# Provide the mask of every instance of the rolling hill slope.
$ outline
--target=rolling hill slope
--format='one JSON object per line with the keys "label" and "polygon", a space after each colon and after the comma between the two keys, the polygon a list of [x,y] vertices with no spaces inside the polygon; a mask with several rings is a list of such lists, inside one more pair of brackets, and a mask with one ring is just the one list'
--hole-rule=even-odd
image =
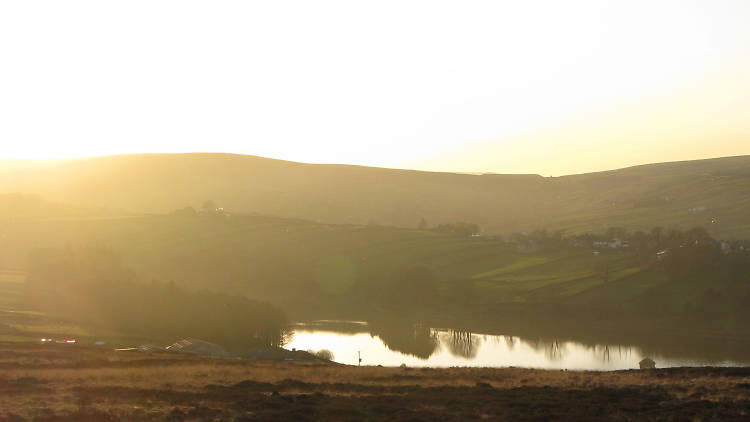
{"label": "rolling hill slope", "polygon": [[86,207],[100,207],[137,213],[161,213],[187,206],[199,207],[203,200],[210,199],[230,211],[253,212],[332,223],[369,223],[413,227],[424,217],[432,225],[463,220],[478,223],[485,233],[507,233],[545,228],[552,230],[564,229],[569,232],[602,231],[610,226],[622,226],[632,229],[648,229],[656,225],[681,227],[704,226],[716,237],[750,238],[750,156],[646,165],[603,172],[548,178],[535,175],[476,175],[399,170],[342,165],[314,165],[240,155],[196,154],[130,155],[40,162],[18,161],[0,161],[0,193],[20,192],[39,195],[46,200]]}
{"label": "rolling hill slope", "polygon": [[[593,268],[596,260],[588,249],[526,254],[517,252],[514,244],[488,238],[456,237],[423,230],[349,225],[333,225],[263,216],[204,217],[157,216],[107,217],[18,221],[13,227],[5,227],[0,238],[0,266],[24,269],[31,253],[53,249],[95,253],[98,248],[112,249],[142,279],[173,280],[182,285],[248,294],[253,297],[269,295],[266,299],[278,299],[285,296],[303,296],[309,287],[326,294],[355,294],[369,280],[381,285],[399,268],[422,266],[432,269],[438,276],[442,290],[455,282],[467,283],[485,293],[475,298],[486,303],[541,301],[554,301],[603,284]],[[628,260],[614,266],[619,269],[634,268]],[[552,291],[552,287],[565,289]]]}
{"label": "rolling hill slope", "polygon": [[[455,310],[496,309],[506,306],[567,306],[572,309],[617,309],[639,314],[645,309],[679,316],[690,303],[702,306],[706,292],[716,288],[722,291],[718,303],[729,311],[740,309],[737,301],[750,300],[746,275],[732,278],[715,272],[695,274],[678,283],[670,283],[664,270],[631,250],[612,250],[593,255],[589,247],[560,249],[530,253],[519,253],[515,244],[489,237],[457,237],[425,230],[349,225],[334,225],[264,216],[238,215],[229,217],[209,216],[148,215],[137,216],[23,220],[0,228],[0,304],[12,307],[22,299],[24,274],[33,275],[40,261],[33,260],[51,250],[73,258],[74,262],[85,263],[89,257],[97,258],[80,268],[92,268],[103,283],[123,264],[141,280],[175,281],[180,286],[238,294],[282,305],[287,311],[336,309],[344,313],[385,306],[410,310],[415,303],[401,301],[402,296],[424,301],[429,306],[450,303]],[[407,272],[409,284],[397,277],[410,268],[428,268],[435,278]],[[415,279],[428,280],[415,291],[409,289]],[[607,277],[602,277],[601,260],[608,262]]]}

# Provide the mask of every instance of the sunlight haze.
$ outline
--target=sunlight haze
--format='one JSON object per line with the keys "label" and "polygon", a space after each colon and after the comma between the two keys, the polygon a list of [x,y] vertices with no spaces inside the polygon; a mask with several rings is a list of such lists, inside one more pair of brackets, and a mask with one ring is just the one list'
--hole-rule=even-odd
{"label": "sunlight haze", "polygon": [[42,159],[147,152],[227,152],[317,163],[343,163],[443,171],[512,173],[569,174],[655,162],[750,154],[750,24],[750,1],[637,1],[607,2],[591,0],[562,2],[328,1],[220,2],[173,1],[87,2],[3,2],[0,6],[0,157]]}
{"label": "sunlight haze", "polygon": [[524,0],[493,1],[393,0],[55,1],[0,1],[0,422],[113,421],[500,421],[567,420],[573,421],[748,420],[750,390],[750,0]]}

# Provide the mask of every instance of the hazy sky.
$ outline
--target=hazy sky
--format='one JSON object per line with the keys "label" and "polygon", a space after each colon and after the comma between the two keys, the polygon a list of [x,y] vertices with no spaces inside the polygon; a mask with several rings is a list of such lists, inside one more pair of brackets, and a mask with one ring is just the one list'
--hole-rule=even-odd
{"label": "hazy sky", "polygon": [[750,153],[750,0],[660,1],[361,1],[98,1],[0,1],[0,157],[51,158],[138,152],[222,151],[310,162],[331,162],[450,171],[565,174],[654,162]]}

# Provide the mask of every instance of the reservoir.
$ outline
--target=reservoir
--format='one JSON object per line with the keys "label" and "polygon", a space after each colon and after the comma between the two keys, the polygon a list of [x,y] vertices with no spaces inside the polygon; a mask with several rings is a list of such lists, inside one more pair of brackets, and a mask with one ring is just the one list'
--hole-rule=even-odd
{"label": "reservoir", "polygon": [[704,350],[705,339],[681,339],[687,346],[675,340],[665,339],[665,345],[645,341],[642,345],[632,341],[603,343],[528,336],[486,334],[409,324],[397,330],[372,327],[365,321],[326,321],[300,322],[294,325],[292,339],[283,347],[290,349],[317,351],[323,349],[331,351],[336,362],[355,366],[360,356],[364,365],[399,366],[403,364],[412,367],[518,367],[581,370],[612,370],[637,369],[639,361],[646,357],[656,360],[656,367],[695,366],[750,366],[750,360],[745,343],[732,342],[729,346],[715,340],[713,347]]}

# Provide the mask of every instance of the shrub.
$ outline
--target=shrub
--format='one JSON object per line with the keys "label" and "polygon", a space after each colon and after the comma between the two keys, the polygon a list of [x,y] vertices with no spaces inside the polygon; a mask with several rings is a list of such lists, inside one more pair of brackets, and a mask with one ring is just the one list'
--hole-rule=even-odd
{"label": "shrub", "polygon": [[313,354],[318,358],[325,360],[332,360],[334,359],[334,355],[330,350],[324,349],[322,349],[318,351]]}

